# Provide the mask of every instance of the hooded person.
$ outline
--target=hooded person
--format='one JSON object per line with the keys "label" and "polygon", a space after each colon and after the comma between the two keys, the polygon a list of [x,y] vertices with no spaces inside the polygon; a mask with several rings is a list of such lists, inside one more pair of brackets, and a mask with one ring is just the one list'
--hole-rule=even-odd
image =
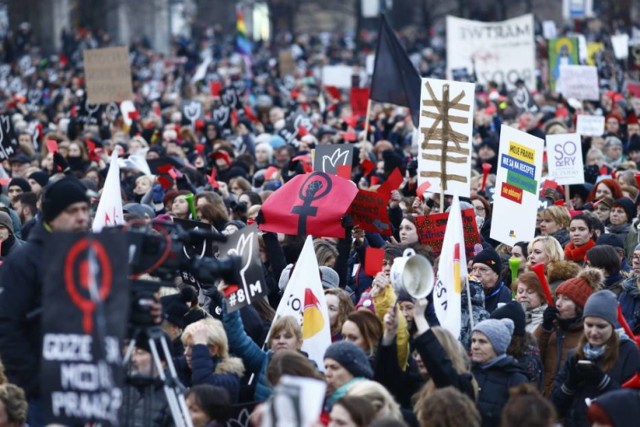
{"label": "hooded person", "polygon": [[13,222],[9,214],[3,211],[0,211],[0,242],[1,246],[0,251],[0,255],[3,259],[11,253],[15,251],[24,244],[23,240],[17,238],[14,234]]}
{"label": "hooded person", "polygon": [[635,377],[640,370],[640,351],[635,342],[624,336],[619,336],[615,329],[617,322],[617,296],[609,290],[601,290],[590,295],[584,307],[584,329],[577,345],[562,367],[555,379],[551,399],[558,411],[559,416],[565,419],[565,426],[588,426],[586,401],[594,399],[605,393],[619,389],[629,380]]}
{"label": "hooded person", "polygon": [[592,293],[602,287],[604,282],[604,276],[601,270],[587,267],[580,272],[577,277],[566,280],[557,288],[555,306],[548,306],[543,313],[543,322],[533,334],[538,343],[544,370],[544,380],[543,395],[549,396],[553,388],[553,380],[570,352],[577,344],[583,333],[583,310],[587,300]]}
{"label": "hooded person", "polygon": [[515,326],[513,321],[508,318],[501,319],[487,319],[474,326],[471,345],[472,373],[478,384],[478,391],[477,406],[482,418],[482,427],[499,426],[502,409],[509,398],[509,389],[518,385],[529,381],[528,377],[517,361],[506,353],[510,344]]}
{"label": "hooded person", "polygon": [[[3,288],[0,294],[0,351],[9,381],[24,389],[29,400],[34,400],[40,396],[40,356],[42,352],[42,334],[41,323],[42,289],[45,270],[45,260],[44,245],[58,232],[87,232],[90,226],[89,203],[85,188],[76,178],[66,177],[48,185],[42,197],[42,207],[43,219],[35,225],[29,236],[29,240],[6,259],[0,272],[0,282]],[[29,425],[43,425],[42,414],[33,411]]]}

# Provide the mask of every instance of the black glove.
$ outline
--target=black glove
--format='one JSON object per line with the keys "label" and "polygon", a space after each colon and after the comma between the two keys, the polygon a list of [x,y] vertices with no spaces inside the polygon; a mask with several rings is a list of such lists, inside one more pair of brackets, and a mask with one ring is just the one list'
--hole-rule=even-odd
{"label": "black glove", "polygon": [[543,317],[542,328],[547,331],[551,331],[553,329],[553,325],[554,321],[558,318],[559,314],[558,309],[554,306],[549,305],[543,312]]}
{"label": "black glove", "polygon": [[578,361],[577,366],[577,370],[582,379],[587,383],[592,384],[597,386],[599,390],[603,389],[609,384],[610,378],[596,363],[589,361]]}
{"label": "black glove", "polygon": [[53,172],[55,173],[59,173],[61,172],[66,174],[66,173],[70,172],[69,164],[66,160],[59,152],[55,152],[53,155]]}
{"label": "black glove", "polygon": [[575,391],[576,389],[582,381],[582,380],[578,365],[578,360],[577,355],[573,354],[567,361],[568,367],[567,374],[567,378],[564,385],[569,391]]}

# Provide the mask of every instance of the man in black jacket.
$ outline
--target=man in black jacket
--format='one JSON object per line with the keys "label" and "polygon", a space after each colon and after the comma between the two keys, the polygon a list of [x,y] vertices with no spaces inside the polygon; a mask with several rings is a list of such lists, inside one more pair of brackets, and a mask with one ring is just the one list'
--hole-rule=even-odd
{"label": "man in black jacket", "polygon": [[84,185],[75,178],[65,177],[48,186],[42,198],[42,208],[43,218],[34,227],[27,242],[7,258],[0,271],[0,356],[6,369],[6,374],[10,381],[24,389],[29,401],[29,425],[36,426],[43,424],[40,399],[40,359],[42,351],[42,332],[40,324],[42,288],[46,255],[44,251],[45,242],[56,232],[79,232],[88,231],[90,224],[89,201]]}

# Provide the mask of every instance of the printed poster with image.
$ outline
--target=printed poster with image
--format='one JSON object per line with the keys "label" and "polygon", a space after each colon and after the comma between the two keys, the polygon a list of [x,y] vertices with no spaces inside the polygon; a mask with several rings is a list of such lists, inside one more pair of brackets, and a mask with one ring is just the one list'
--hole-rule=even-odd
{"label": "printed poster with image", "polygon": [[503,125],[501,131],[497,173],[494,198],[494,205],[490,237],[512,247],[517,241],[529,241],[534,238],[538,199],[538,190],[541,174],[544,145],[543,140],[510,127]]}
{"label": "printed poster with image", "polygon": [[583,167],[581,139],[579,134],[574,133],[572,134],[559,134],[546,136],[547,144],[547,159],[549,171],[549,175],[556,182],[561,185],[584,184],[584,171]]}

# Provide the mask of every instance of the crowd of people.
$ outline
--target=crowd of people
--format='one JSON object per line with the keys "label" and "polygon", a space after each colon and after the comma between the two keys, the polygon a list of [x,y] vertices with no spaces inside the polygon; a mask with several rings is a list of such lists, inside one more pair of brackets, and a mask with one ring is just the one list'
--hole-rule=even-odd
{"label": "crowd of people", "polygon": [[[323,64],[364,65],[365,54],[373,52],[376,37],[355,41],[339,35],[277,35],[274,42],[254,45],[252,62],[234,52],[234,39],[213,27],[190,39],[175,39],[171,55],[156,53],[144,40],[130,43],[135,111],[87,104],[81,51],[111,45],[109,35],[88,30],[64,31],[62,52],[47,57],[36,45],[27,24],[4,38],[0,71],[1,108],[15,134],[15,144],[3,144],[3,189],[0,212],[0,425],[46,425],[40,373],[42,292],[47,256],[43,247],[58,232],[89,231],[114,150],[118,154],[125,221],[157,225],[177,218],[203,222],[226,236],[263,219],[260,206],[294,176],[311,171],[310,152],[319,145],[345,143],[354,146],[352,180],[361,189],[375,190],[398,168],[404,180],[389,196],[390,237],[370,232],[344,219],[345,238],[315,237],[314,244],[329,312],[332,340],[320,367],[302,352],[303,331],[295,317],[274,316],[299,257],[305,237],[263,232],[260,238],[260,257],[269,295],[237,311],[228,310],[221,283],[197,289],[176,272],[177,289],[164,289],[155,314],[168,341],[192,422],[196,427],[224,425],[237,408],[252,407],[251,423],[258,426],[269,414],[273,394],[284,375],[322,380],[328,389],[318,424],[334,426],[632,426],[640,419],[640,355],[634,335],[640,333],[640,124],[640,97],[623,89],[635,72],[614,59],[607,29],[594,17],[581,28],[590,41],[602,41],[607,48],[596,57],[603,86],[600,102],[571,102],[541,86],[532,89],[538,109],[524,112],[510,103],[506,87],[497,84],[477,85],[473,134],[473,166],[470,199],[461,199],[461,208],[474,210],[481,243],[469,259],[469,282],[462,294],[462,328],[459,338],[440,325],[431,298],[417,300],[392,286],[389,275],[395,260],[409,247],[438,266],[433,250],[420,242],[415,217],[448,211],[451,199],[427,192],[417,194],[417,146],[413,141],[411,114],[406,108],[374,102],[368,122],[351,111],[348,91],[322,85],[318,69]],[[564,188],[548,180],[541,189],[535,239],[509,246],[491,239],[492,211],[500,125],[505,124],[537,136],[573,132],[577,113],[605,116],[605,134],[582,138],[585,183]],[[129,381],[121,411],[123,424],[168,426],[174,423],[161,383],[149,388]],[[441,35],[403,34],[411,58],[423,76],[443,77],[445,53]],[[138,340],[128,368],[130,376],[158,377],[146,340]],[[385,249],[381,272],[371,275],[364,270],[369,247]],[[277,59],[280,50],[292,51],[294,66],[285,74]],[[202,107],[199,117],[184,108],[195,101]],[[140,168],[137,156],[146,159],[152,174]],[[518,271],[512,275],[509,259],[519,259]],[[492,166],[483,186],[482,164]],[[222,94],[236,93],[232,105]],[[157,167],[169,163],[172,173]]]}

